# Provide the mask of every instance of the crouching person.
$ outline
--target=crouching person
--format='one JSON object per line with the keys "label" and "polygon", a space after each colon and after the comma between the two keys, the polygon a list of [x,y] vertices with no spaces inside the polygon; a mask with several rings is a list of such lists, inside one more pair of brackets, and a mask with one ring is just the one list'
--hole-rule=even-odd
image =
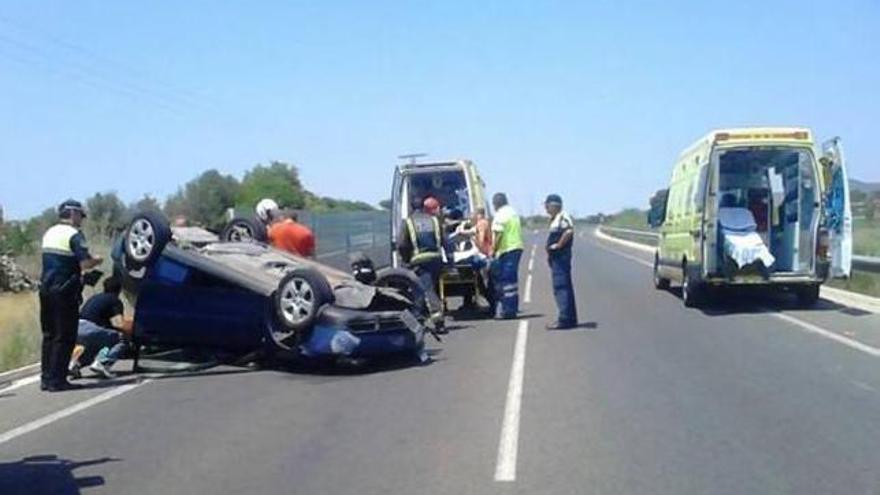
{"label": "crouching person", "polygon": [[82,353],[73,360],[70,367],[71,376],[78,379],[81,375],[80,370],[83,365],[88,364],[91,371],[103,378],[115,378],[111,368],[126,350],[128,339],[132,330],[132,321],[123,317],[123,304],[120,297],[122,287],[119,278],[112,276],[105,279],[103,283],[103,292],[88,299],[81,309],[77,337],[77,344],[83,347]]}

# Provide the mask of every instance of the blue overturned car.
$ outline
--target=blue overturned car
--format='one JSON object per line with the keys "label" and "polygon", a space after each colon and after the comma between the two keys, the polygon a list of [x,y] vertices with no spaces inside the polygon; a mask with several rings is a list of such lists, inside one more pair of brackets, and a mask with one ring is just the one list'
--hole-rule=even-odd
{"label": "blue overturned car", "polygon": [[359,282],[352,274],[249,240],[235,242],[223,241],[208,231],[192,228],[172,229],[163,215],[153,212],[144,212],[135,216],[122,235],[115,256],[115,265],[135,303],[133,340],[137,349],[142,346],[206,348],[242,354],[255,353],[263,356],[326,359],[339,358],[375,358],[394,355],[409,355],[423,359],[427,316],[423,292],[417,278],[409,271],[397,269],[380,270],[370,284]]}

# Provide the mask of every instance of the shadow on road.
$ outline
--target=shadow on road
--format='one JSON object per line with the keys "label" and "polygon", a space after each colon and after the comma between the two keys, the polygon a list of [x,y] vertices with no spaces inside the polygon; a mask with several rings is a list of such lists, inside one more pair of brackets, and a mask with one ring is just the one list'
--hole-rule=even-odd
{"label": "shadow on road", "polygon": [[560,332],[574,332],[586,330],[595,330],[599,328],[598,322],[584,322],[570,328],[556,329],[549,330],[547,331]]}
{"label": "shadow on road", "polygon": [[45,494],[62,495],[79,494],[81,489],[105,485],[105,479],[101,476],[86,476],[78,477],[74,471],[80,468],[114,462],[122,460],[108,457],[83,461],[74,461],[60,458],[56,455],[41,455],[27,457],[15,462],[0,462],[0,493],[7,495],[16,495],[20,494],[37,495]]}
{"label": "shadow on road", "polygon": [[298,375],[327,376],[350,376],[367,375],[391,372],[414,367],[426,367],[444,359],[439,357],[442,353],[442,349],[427,348],[426,352],[429,359],[421,363],[418,358],[409,353],[373,359],[352,359],[347,361],[335,359],[327,360],[298,360],[275,363],[271,369],[289,372]]}
{"label": "shadow on road", "polygon": [[[727,288],[722,290],[718,289],[712,291],[698,309],[704,314],[710,316],[721,316],[733,314],[755,314],[784,311],[829,312],[836,312],[852,316],[871,316],[873,313],[841,305],[821,298],[814,306],[804,306],[799,304],[794,294],[765,288]],[[680,289],[672,289],[672,293],[680,299],[682,294]]]}

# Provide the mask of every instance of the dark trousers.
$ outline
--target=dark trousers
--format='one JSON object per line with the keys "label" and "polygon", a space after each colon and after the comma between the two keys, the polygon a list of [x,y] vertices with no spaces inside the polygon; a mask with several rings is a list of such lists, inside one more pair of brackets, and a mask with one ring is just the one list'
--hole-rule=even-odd
{"label": "dark trousers", "polygon": [[558,323],[564,326],[571,326],[577,324],[577,311],[574,291],[571,274],[571,264],[572,258],[570,253],[558,255],[551,255],[549,259],[554,295],[559,312]]}
{"label": "dark trousers", "polygon": [[515,318],[518,313],[519,306],[518,283],[518,272],[522,250],[513,250],[505,253],[501,255],[494,261],[490,270],[493,281],[495,296],[494,301],[496,305],[495,314],[496,318]]}
{"label": "dark trousers", "polygon": [[419,279],[424,289],[429,310],[432,316],[442,313],[442,302],[439,297],[436,290],[442,268],[442,260],[439,259],[413,265],[411,267]]}
{"label": "dark trousers", "polygon": [[42,335],[41,362],[41,380],[44,385],[55,385],[66,381],[68,366],[77,336],[80,298],[77,291],[68,290],[61,292],[41,292],[39,296],[40,300],[40,315]]}

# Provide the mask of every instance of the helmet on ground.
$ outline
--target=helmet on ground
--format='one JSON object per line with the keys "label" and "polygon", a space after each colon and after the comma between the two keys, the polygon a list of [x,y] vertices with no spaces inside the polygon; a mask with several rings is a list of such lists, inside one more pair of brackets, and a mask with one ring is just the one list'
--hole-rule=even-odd
{"label": "helmet on ground", "polygon": [[256,206],[256,214],[259,219],[264,222],[268,222],[271,218],[272,212],[279,209],[279,205],[272,199],[266,198],[258,202]]}

